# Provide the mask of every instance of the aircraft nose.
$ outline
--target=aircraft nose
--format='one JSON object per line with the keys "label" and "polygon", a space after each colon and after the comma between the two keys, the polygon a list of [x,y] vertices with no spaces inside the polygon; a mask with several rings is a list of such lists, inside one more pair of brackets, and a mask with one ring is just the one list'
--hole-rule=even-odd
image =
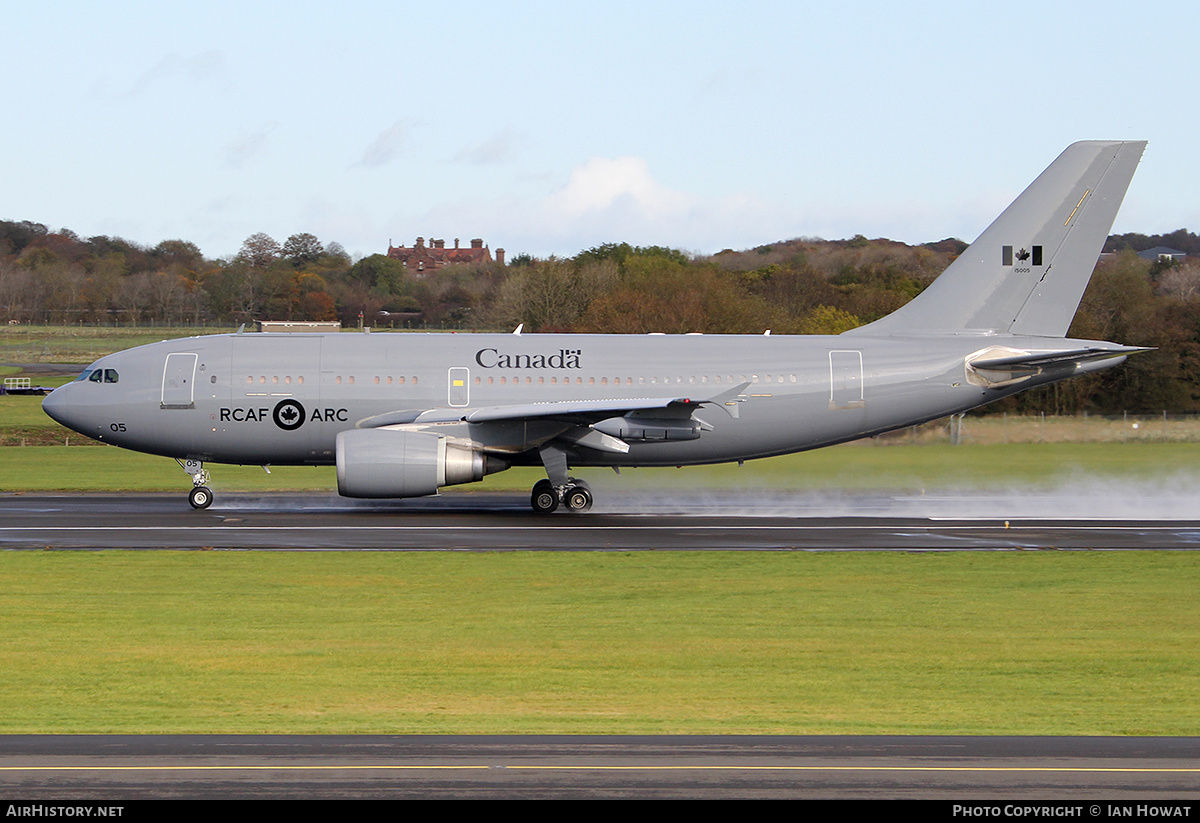
{"label": "aircraft nose", "polygon": [[58,423],[78,431],[80,423],[78,408],[71,404],[68,395],[71,384],[67,384],[52,391],[42,402],[43,411]]}

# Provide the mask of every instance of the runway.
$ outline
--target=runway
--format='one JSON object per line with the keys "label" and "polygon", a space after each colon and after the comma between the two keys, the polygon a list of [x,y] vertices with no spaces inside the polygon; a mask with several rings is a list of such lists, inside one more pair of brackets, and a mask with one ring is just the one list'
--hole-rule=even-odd
{"label": "runway", "polygon": [[145,798],[299,799],[400,798],[871,798],[953,800],[996,806],[1013,803],[1049,808],[1079,807],[1072,817],[1114,817],[1113,807],[1094,800],[1140,802],[1187,812],[1200,793],[1200,738],[914,737],[856,736],[797,737],[679,736],[130,736],[0,736],[0,791],[40,802],[96,800],[109,804]]}
{"label": "runway", "polygon": [[221,495],[211,509],[194,512],[179,495],[133,494],[62,495],[0,494],[0,547],[11,549],[343,550],[576,551],[683,550],[939,551],[1196,549],[1200,544],[1200,519],[1073,515],[1077,508],[1051,499],[1049,506],[1074,516],[1046,516],[1047,498],[1038,495],[1037,507],[1010,500],[962,496],[900,497],[878,494],[761,496],[722,492],[677,493],[668,501],[649,501],[638,495],[609,495],[603,508],[584,515],[533,515],[522,493],[452,493],[430,498],[399,501],[349,501],[333,495]]}

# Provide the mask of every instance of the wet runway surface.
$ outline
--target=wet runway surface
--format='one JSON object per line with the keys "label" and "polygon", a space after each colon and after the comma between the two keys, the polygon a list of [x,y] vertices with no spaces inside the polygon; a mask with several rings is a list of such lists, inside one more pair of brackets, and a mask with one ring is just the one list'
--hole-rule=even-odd
{"label": "wet runway surface", "polygon": [[1200,797],[1200,738],[922,737],[848,736],[799,737],[679,736],[112,736],[0,736],[0,791],[45,802],[62,799],[215,798],[843,798],[1003,799],[1086,803],[1090,798],[1180,801]]}
{"label": "wet runway surface", "polygon": [[671,502],[647,502],[639,496],[608,495],[604,506],[584,515],[533,515],[523,494],[461,493],[401,502],[351,501],[332,495],[222,495],[210,510],[193,511],[179,495],[57,495],[13,494],[0,496],[0,549],[449,550],[823,550],[827,551],[1088,550],[1192,549],[1200,546],[1200,520],[1073,513],[1081,507],[1041,496],[1026,501],[975,497],[898,497],[882,495],[782,495],[770,498],[732,493],[677,494]]}

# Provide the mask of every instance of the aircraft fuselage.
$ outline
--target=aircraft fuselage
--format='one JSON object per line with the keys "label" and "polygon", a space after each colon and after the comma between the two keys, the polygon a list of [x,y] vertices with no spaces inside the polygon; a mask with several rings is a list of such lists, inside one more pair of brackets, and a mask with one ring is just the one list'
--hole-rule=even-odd
{"label": "aircraft fuselage", "polygon": [[441,410],[443,419],[418,427],[473,441],[515,463],[538,463],[527,428],[536,425],[562,428],[567,417],[512,422],[523,430],[506,438],[503,424],[464,421],[474,409],[567,401],[591,401],[670,396],[702,402],[746,386],[726,402],[701,407],[693,416],[706,430],[686,440],[679,431],[641,432],[645,439],[627,438],[628,453],[575,449],[571,465],[657,466],[726,462],[788,453],[860,438],[967,410],[1022,390],[1118,363],[1123,357],[1047,369],[1005,386],[978,385],[965,359],[974,353],[999,347],[1025,351],[1052,351],[1111,344],[1063,339],[962,334],[939,337],[575,335],[346,333],[338,334],[246,334],[206,336],[152,344],[102,358],[89,369],[117,373],[117,382],[82,379],[59,390],[45,404],[50,415],[95,439],[136,450],[182,459],[245,464],[333,464],[337,434],[373,417],[405,410]]}

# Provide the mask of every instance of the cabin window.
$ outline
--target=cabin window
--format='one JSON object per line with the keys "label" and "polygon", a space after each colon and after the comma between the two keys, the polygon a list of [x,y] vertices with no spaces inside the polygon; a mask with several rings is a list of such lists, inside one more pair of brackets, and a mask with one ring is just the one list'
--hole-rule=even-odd
{"label": "cabin window", "polygon": [[93,371],[87,379],[91,382],[95,382],[98,383],[102,382],[103,376],[103,371],[99,369]]}

